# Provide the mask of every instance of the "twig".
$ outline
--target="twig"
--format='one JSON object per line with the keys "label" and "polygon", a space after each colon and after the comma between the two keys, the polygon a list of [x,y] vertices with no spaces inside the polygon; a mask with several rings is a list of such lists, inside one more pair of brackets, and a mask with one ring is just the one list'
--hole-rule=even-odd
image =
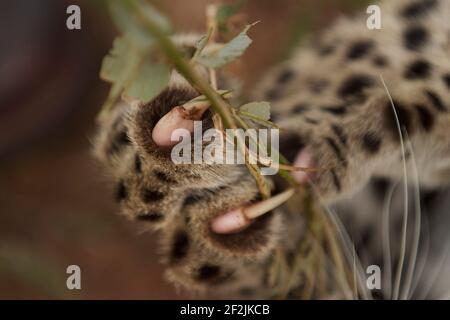
{"label": "twig", "polygon": [[[187,81],[210,100],[212,109],[219,114],[225,128],[238,129],[230,111],[231,107],[206,80],[202,78],[199,74],[179,52],[175,45],[155,23],[147,17],[139,10],[139,6],[135,0],[127,0],[130,7],[150,34],[154,37],[167,57],[172,63],[177,71],[181,73]],[[264,177],[260,176],[258,165],[251,164],[246,161],[246,165],[256,182],[263,198],[270,198],[270,189]],[[237,138],[238,146],[245,151],[245,144],[239,136]]]}

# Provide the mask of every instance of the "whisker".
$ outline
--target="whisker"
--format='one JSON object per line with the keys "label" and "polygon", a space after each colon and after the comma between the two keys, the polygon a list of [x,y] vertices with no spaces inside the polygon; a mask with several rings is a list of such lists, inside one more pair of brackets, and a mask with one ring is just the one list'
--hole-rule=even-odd
{"label": "whisker", "polygon": [[386,295],[389,299],[392,299],[392,265],[391,258],[390,235],[390,225],[389,227],[390,219],[390,208],[393,196],[394,191],[397,185],[395,184],[389,188],[385,201],[383,209],[382,220],[382,238],[383,256],[384,272],[383,281],[385,289]]}
{"label": "whisker", "polygon": [[415,206],[414,229],[412,247],[409,257],[406,275],[406,279],[404,285],[401,296],[402,301],[406,299],[410,296],[410,291],[413,275],[415,271],[416,262],[420,238],[421,222],[421,207],[419,179],[416,161],[414,152],[412,144],[410,139],[407,133],[405,133],[408,149],[411,155],[411,161],[413,174],[414,196]]}
{"label": "whisker", "polygon": [[426,214],[424,217],[423,224],[424,242],[423,240],[424,246],[424,251],[421,255],[418,266],[417,270],[418,270],[411,289],[409,298],[414,294],[422,276],[425,269],[425,267],[428,263],[428,259],[430,242],[430,236],[429,225],[428,220]]}
{"label": "whisker", "polygon": [[407,175],[406,160],[404,142],[402,133],[402,129],[400,123],[395,106],[394,102],[384,80],[383,76],[380,73],[380,78],[389,98],[396,120],[400,141],[403,158],[404,190],[404,209],[402,231],[402,237],[401,244],[400,257],[399,262],[397,268],[394,288],[393,297],[394,300],[398,300],[402,275],[403,267],[404,262],[406,253],[406,240],[408,217],[408,184]]}

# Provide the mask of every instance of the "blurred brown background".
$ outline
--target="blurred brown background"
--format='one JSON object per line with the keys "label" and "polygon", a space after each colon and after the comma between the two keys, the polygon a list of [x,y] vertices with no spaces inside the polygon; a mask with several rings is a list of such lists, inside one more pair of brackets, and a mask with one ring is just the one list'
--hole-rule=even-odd
{"label": "blurred brown background", "polygon": [[[95,116],[108,91],[108,86],[97,78],[102,58],[110,48],[115,31],[108,18],[103,1],[16,0],[2,3],[0,13],[0,161],[0,299],[165,299],[191,297],[183,293],[177,293],[163,278],[163,271],[158,262],[155,235],[145,234],[139,235],[133,225],[117,215],[110,189],[104,183],[99,169],[90,155],[90,138],[93,134]],[[269,66],[288,56],[289,50],[311,30],[317,31],[328,25],[341,13],[351,11],[366,4],[367,0],[247,0],[244,10],[250,22],[261,21],[250,33],[255,42],[235,69],[249,88]],[[156,0],[156,4],[171,18],[178,31],[204,31],[204,10],[208,0]],[[71,4],[79,4],[82,12],[82,30],[70,31],[66,29],[66,7]],[[69,291],[66,287],[66,267],[72,264],[80,265],[82,272],[82,290]]]}

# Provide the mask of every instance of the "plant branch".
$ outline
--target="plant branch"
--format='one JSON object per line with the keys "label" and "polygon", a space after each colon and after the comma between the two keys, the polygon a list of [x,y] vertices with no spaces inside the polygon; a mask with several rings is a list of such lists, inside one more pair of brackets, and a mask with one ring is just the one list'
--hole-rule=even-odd
{"label": "plant branch", "polygon": [[[225,128],[238,129],[230,112],[231,106],[217,92],[192,66],[179,52],[177,48],[174,44],[159,27],[159,26],[146,16],[139,10],[139,6],[135,0],[126,0],[130,7],[145,27],[148,32],[154,37],[167,57],[172,63],[177,71],[181,73],[194,87],[210,100],[212,109],[221,117]],[[264,178],[260,175],[258,166],[251,164],[246,161],[246,165],[256,182],[264,199],[270,197],[270,190]],[[238,136],[237,140],[242,150],[245,150],[245,144]]]}

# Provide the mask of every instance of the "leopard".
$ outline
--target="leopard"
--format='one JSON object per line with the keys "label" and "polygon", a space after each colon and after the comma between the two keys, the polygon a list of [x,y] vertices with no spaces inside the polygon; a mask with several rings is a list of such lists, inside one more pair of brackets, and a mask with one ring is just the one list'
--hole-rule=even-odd
{"label": "leopard", "polygon": [[[308,149],[311,153],[316,167],[329,169],[317,171],[310,179],[314,192],[324,206],[336,212],[351,235],[356,251],[368,261],[367,265],[383,265],[380,242],[390,234],[394,242],[392,256],[401,249],[398,236],[401,232],[405,207],[426,217],[429,232],[418,230],[430,239],[420,264],[422,280],[413,281],[417,291],[406,296],[416,298],[433,282],[431,269],[438,270],[444,260],[430,244],[435,235],[443,248],[446,243],[445,187],[450,183],[450,51],[450,2],[443,0],[397,0],[380,2],[382,28],[373,30],[366,26],[367,14],[339,18],[331,28],[301,44],[288,59],[271,68],[251,93],[252,101],[269,101],[272,106],[272,120],[281,128],[280,149],[289,161],[295,162],[299,151]],[[180,74],[173,70],[169,84],[156,98],[144,103],[119,103],[109,115],[99,121],[93,149],[115,197],[120,213],[140,228],[156,232],[167,279],[177,287],[193,292],[221,294],[235,298],[271,298],[271,289],[267,279],[271,260],[278,250],[288,253],[294,251],[305,230],[304,206],[299,202],[282,206],[261,217],[242,230],[227,234],[216,233],[211,228],[211,221],[226,212],[260,199],[258,187],[245,165],[199,164],[176,165],[170,160],[170,150],[157,146],[151,133],[159,120],[173,108],[200,95]],[[175,38],[176,45],[194,50],[198,36],[186,35]],[[390,229],[383,234],[380,221],[387,199],[391,214]],[[204,129],[212,127],[212,112],[207,111],[202,119]],[[231,84],[226,76],[219,75],[219,87],[225,88]],[[415,177],[406,182],[406,167],[414,167]],[[374,297],[389,298],[388,289],[373,292]],[[429,287],[426,297],[437,297]],[[407,192],[417,195],[404,201]],[[272,187],[277,190],[279,183],[275,181]],[[438,285],[445,288],[443,279]],[[208,70],[200,70],[206,77]]]}

